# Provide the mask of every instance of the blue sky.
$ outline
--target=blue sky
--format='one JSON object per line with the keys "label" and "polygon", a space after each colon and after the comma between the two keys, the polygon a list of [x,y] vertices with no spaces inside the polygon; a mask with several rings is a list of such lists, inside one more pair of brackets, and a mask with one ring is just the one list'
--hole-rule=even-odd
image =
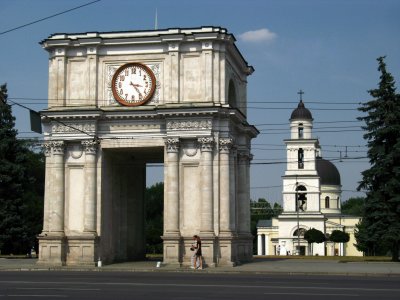
{"label": "blue sky", "polygon": [[[261,197],[280,202],[286,154],[283,140],[289,137],[288,120],[299,99],[297,92],[302,88],[305,92],[303,100],[314,116],[314,136],[320,139],[324,158],[333,160],[341,173],[344,199],[362,194],[354,192],[361,177],[360,172],[368,167],[367,159],[350,159],[357,157],[365,157],[366,149],[360,128],[361,123],[354,122],[360,114],[356,109],[359,103],[369,99],[368,90],[376,87],[379,80],[376,58],[385,54],[388,68],[397,81],[400,77],[400,17],[400,1],[396,0],[218,0],[189,1],[179,0],[150,0],[146,1],[124,0],[103,0],[78,9],[8,33],[2,33],[8,30],[90,2],[91,0],[0,0],[0,83],[8,83],[9,98],[47,99],[48,56],[38,43],[55,32],[67,32],[145,30],[154,29],[156,9],[158,13],[158,28],[195,27],[212,25],[224,27],[236,37],[238,47],[247,61],[256,71],[248,78],[248,122],[256,125],[262,133],[253,142],[252,151],[254,157],[251,174],[251,195],[254,200]],[[30,136],[27,111],[14,106],[17,127],[21,136]],[[35,110],[40,110],[46,107],[44,100],[31,100],[13,99]],[[149,183],[161,180],[162,168],[149,168]],[[347,146],[347,159],[339,160],[341,151],[344,158]]]}

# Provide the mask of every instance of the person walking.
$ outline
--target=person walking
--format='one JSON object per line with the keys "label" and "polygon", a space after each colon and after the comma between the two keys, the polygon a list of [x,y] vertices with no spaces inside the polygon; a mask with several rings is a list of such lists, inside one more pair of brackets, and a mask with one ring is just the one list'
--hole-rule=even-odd
{"label": "person walking", "polygon": [[193,249],[194,252],[192,256],[192,264],[191,268],[196,269],[202,269],[202,257],[201,240],[199,236],[198,235],[194,235],[193,237],[193,241],[194,241],[191,247],[191,251]]}

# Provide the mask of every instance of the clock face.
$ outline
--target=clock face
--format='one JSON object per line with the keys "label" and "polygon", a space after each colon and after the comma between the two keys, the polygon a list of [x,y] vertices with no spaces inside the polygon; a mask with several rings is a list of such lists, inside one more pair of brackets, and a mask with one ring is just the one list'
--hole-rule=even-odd
{"label": "clock face", "polygon": [[138,106],[143,104],[149,100],[153,96],[156,85],[156,80],[152,71],[145,65],[138,63],[128,63],[118,68],[112,79],[112,92],[115,99],[121,104],[125,106]]}

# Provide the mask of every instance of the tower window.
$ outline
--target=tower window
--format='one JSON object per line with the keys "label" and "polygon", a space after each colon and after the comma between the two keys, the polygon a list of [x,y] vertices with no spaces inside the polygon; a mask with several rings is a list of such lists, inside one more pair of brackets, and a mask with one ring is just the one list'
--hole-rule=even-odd
{"label": "tower window", "polygon": [[304,137],[304,130],[303,125],[304,124],[300,123],[298,129],[298,135],[300,139]]}
{"label": "tower window", "polygon": [[296,188],[296,211],[302,212],[306,211],[307,207],[307,192],[306,194],[307,189],[302,185],[301,185]]}
{"label": "tower window", "polygon": [[325,208],[330,208],[330,200],[329,196],[326,196],[325,199]]}
{"label": "tower window", "polygon": [[302,148],[299,148],[298,153],[298,168],[300,169],[304,169],[304,152]]}

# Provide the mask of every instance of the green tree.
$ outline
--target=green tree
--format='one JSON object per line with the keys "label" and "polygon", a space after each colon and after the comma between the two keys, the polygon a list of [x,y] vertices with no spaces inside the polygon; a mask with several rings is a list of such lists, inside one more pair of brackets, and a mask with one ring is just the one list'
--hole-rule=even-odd
{"label": "green tree", "polygon": [[358,216],[362,216],[364,207],[365,199],[364,197],[354,197],[350,198],[346,201],[342,203],[341,208],[342,213],[347,215]]}
{"label": "green tree", "polygon": [[[273,206],[264,198],[260,198],[256,201],[251,200],[250,204],[251,212],[251,220],[250,229],[253,236],[257,236],[257,224],[259,220],[269,220],[273,218],[278,216],[284,209],[279,204],[275,202]],[[254,239],[253,244],[253,251],[255,252],[257,248],[257,241],[258,240]]]}
{"label": "green tree", "polygon": [[26,152],[25,168],[26,170],[26,179],[23,184],[24,193],[23,196],[23,203],[21,211],[22,218],[27,232],[27,241],[30,248],[35,247],[36,252],[38,249],[37,240],[36,236],[41,232],[43,224],[44,191],[45,181],[45,157],[41,147],[39,151],[35,141],[28,140],[22,142],[27,151]]}
{"label": "green tree", "polygon": [[146,248],[147,253],[162,253],[163,246],[161,237],[163,234],[163,214],[164,184],[161,182],[146,188],[145,195],[145,218],[146,226],[145,224],[146,240]]}
{"label": "green tree", "polygon": [[28,240],[29,240],[27,229],[23,221],[22,217],[24,186],[26,171],[24,164],[26,160],[26,152],[17,138],[17,130],[14,128],[15,124],[15,119],[12,115],[11,107],[7,101],[7,88],[5,84],[0,87],[0,248],[3,253],[20,253],[28,250],[23,248],[29,247]]}
{"label": "green tree", "polygon": [[396,93],[395,82],[391,74],[387,71],[383,56],[378,58],[379,65],[378,69],[381,73],[379,85],[377,89],[370,90],[369,93],[374,98],[363,105],[358,109],[368,115],[358,118],[367,124],[362,128],[368,132],[363,135],[368,144],[368,156],[371,167],[361,173],[363,177],[358,188],[366,190],[366,196],[365,207],[361,229],[367,231],[363,234],[359,234],[357,243],[361,244],[365,242],[361,240],[364,237],[369,236],[369,242],[376,245],[383,244],[390,244],[393,261],[399,261],[400,229],[400,111],[400,95]]}
{"label": "green tree", "polygon": [[323,232],[314,228],[311,228],[304,233],[304,238],[309,244],[310,254],[313,255],[313,243],[321,243],[325,241],[326,239],[326,238]]}
{"label": "green tree", "polygon": [[350,238],[349,234],[343,231],[339,230],[333,230],[328,239],[334,243],[334,249],[335,247],[335,243],[347,243],[350,239]]}

